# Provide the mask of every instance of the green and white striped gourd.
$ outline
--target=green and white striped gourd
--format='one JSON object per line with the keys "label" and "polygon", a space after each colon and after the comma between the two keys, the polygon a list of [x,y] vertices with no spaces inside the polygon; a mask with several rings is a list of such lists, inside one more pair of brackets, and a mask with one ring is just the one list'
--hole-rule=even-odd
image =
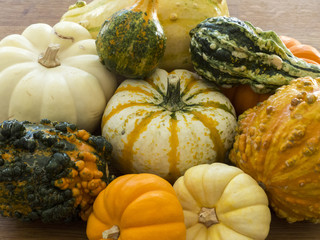
{"label": "green and white striped gourd", "polygon": [[191,41],[190,47],[192,63],[198,74],[208,80],[213,81],[217,84],[223,87],[230,87],[241,84],[249,84],[256,93],[267,93],[274,92],[279,86],[286,85],[293,79],[300,77],[310,76],[315,78],[320,76],[320,67],[316,65],[308,63],[294,56],[286,47],[274,31],[263,31],[259,28],[246,21],[242,21],[233,17],[213,17],[207,19],[199,24],[195,28],[190,31]]}

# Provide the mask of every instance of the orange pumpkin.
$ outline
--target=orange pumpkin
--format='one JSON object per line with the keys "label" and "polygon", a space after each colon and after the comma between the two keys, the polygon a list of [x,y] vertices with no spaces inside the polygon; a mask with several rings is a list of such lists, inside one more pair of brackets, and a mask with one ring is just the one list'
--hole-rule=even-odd
{"label": "orange pumpkin", "polygon": [[184,222],[183,210],[181,205],[172,186],[165,180],[157,175],[146,173],[140,174],[129,174],[118,177],[113,181],[99,194],[94,203],[93,211],[89,217],[87,224],[87,235],[89,240],[111,239],[132,240],[167,240],[171,239],[178,240],[186,240],[186,228]]}
{"label": "orange pumpkin", "polygon": [[315,48],[309,45],[303,44],[302,44],[297,40],[293,38],[286,36],[280,36],[280,38],[286,46],[292,53],[295,56],[302,59],[307,62],[309,63],[316,64],[320,64],[320,52]]}
{"label": "orange pumpkin", "polygon": [[236,114],[239,115],[249,108],[251,108],[257,105],[257,103],[261,102],[267,99],[270,95],[271,94],[259,94],[254,92],[249,85],[240,85],[235,87],[222,89],[221,90],[224,95],[229,98],[229,99],[233,105],[236,111]]}
{"label": "orange pumpkin", "polygon": [[[233,105],[238,116],[246,110],[255,106],[259,103],[267,99],[271,94],[259,94],[254,92],[249,85],[241,85],[236,87],[221,89],[222,93],[226,95],[229,99]],[[285,36],[280,36],[280,38],[286,46],[292,53],[296,57],[300,58],[309,63],[316,64],[320,64],[320,52],[312,46],[308,45],[302,44],[297,40],[293,38]]]}

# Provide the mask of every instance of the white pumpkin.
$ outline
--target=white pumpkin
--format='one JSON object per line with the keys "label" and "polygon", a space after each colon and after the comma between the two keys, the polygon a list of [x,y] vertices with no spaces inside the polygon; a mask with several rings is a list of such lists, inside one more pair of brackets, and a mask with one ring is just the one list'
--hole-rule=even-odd
{"label": "white pumpkin", "polygon": [[87,30],[80,25],[72,22],[59,22],[53,27],[43,23],[33,24],[26,28],[21,35],[17,34],[9,35],[0,41],[0,121],[11,119],[26,120],[37,123],[44,118],[54,121],[65,121],[76,124],[80,128],[90,131],[94,131],[100,123],[103,112],[107,102],[114,92],[117,85],[115,76],[106,70],[99,60],[96,50],[95,41]]}
{"label": "white pumpkin", "polygon": [[147,172],[156,174],[172,182],[180,176],[190,167],[203,163],[209,163],[217,161],[224,161],[227,152],[231,147],[235,133],[236,121],[234,109],[230,102],[224,95],[217,91],[214,85],[201,79],[196,74],[186,70],[176,70],[170,73],[158,68],[147,80],[125,80],[119,87],[114,95],[110,100],[105,110],[102,122],[102,133],[113,146],[113,155],[114,165],[118,167],[122,173],[136,173]]}
{"label": "white pumpkin", "polygon": [[184,175],[177,180],[173,185],[184,211],[185,222],[187,229],[187,235],[186,240],[264,240],[267,236],[269,232],[271,219],[271,214],[268,205],[268,198],[264,191],[253,178],[238,168],[221,163],[210,164],[204,164],[193,167],[187,170]]}

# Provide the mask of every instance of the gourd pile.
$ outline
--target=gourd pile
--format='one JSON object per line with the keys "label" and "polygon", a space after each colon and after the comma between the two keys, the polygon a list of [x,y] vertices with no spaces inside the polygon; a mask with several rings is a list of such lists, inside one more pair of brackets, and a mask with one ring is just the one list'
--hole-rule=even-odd
{"label": "gourd pile", "polygon": [[227,240],[248,239],[262,240],[268,236],[272,212],[290,222],[308,220],[316,223],[320,222],[320,137],[320,53],[314,48],[287,36],[279,36],[273,31],[264,31],[248,22],[230,16],[226,1],[187,1],[174,3],[164,0],[94,0],[88,4],[79,0],[62,16],[61,21],[52,27],[46,24],[32,24],[20,34],[9,35],[0,41],[0,214],[29,221],[39,219],[45,222],[71,221],[80,217],[87,222],[87,235],[90,240],[99,239],[164,239],[187,240],[216,239]]}

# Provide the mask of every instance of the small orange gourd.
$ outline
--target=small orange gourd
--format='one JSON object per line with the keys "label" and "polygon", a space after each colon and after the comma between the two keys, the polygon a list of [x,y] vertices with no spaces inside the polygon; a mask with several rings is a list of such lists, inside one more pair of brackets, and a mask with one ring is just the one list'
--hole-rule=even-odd
{"label": "small orange gourd", "polygon": [[89,240],[113,239],[130,240],[167,240],[171,239],[178,240],[186,240],[186,230],[182,207],[172,186],[169,182],[158,176],[153,174],[144,173],[142,174],[129,174],[120,176],[110,183],[106,189],[101,192],[94,203],[93,211],[89,217],[87,224],[87,235]]}
{"label": "small orange gourd", "polygon": [[249,108],[253,107],[257,105],[257,103],[261,102],[267,99],[267,98],[271,95],[267,93],[265,94],[259,94],[254,92],[249,85],[238,85],[240,86],[229,88],[222,88],[221,90],[224,95],[229,98],[229,99],[232,103],[235,109],[237,115],[239,115]]}
{"label": "small orange gourd", "polygon": [[307,62],[309,63],[316,64],[320,64],[320,53],[317,49],[310,45],[300,43],[299,41],[291,37],[285,36],[280,36],[280,38],[286,46],[292,53],[295,56],[302,59]]}
{"label": "small orange gourd", "polygon": [[[249,85],[241,85],[236,87],[228,88],[221,88],[222,93],[226,95],[230,100],[234,107],[237,115],[241,114],[246,110],[255,106],[260,102],[262,102],[268,98],[272,94],[259,94],[254,92]],[[320,64],[320,52],[312,46],[308,45],[302,44],[297,40],[291,37],[285,36],[280,36],[280,38],[286,46],[292,53],[296,57],[300,58],[309,63],[316,64]]]}

